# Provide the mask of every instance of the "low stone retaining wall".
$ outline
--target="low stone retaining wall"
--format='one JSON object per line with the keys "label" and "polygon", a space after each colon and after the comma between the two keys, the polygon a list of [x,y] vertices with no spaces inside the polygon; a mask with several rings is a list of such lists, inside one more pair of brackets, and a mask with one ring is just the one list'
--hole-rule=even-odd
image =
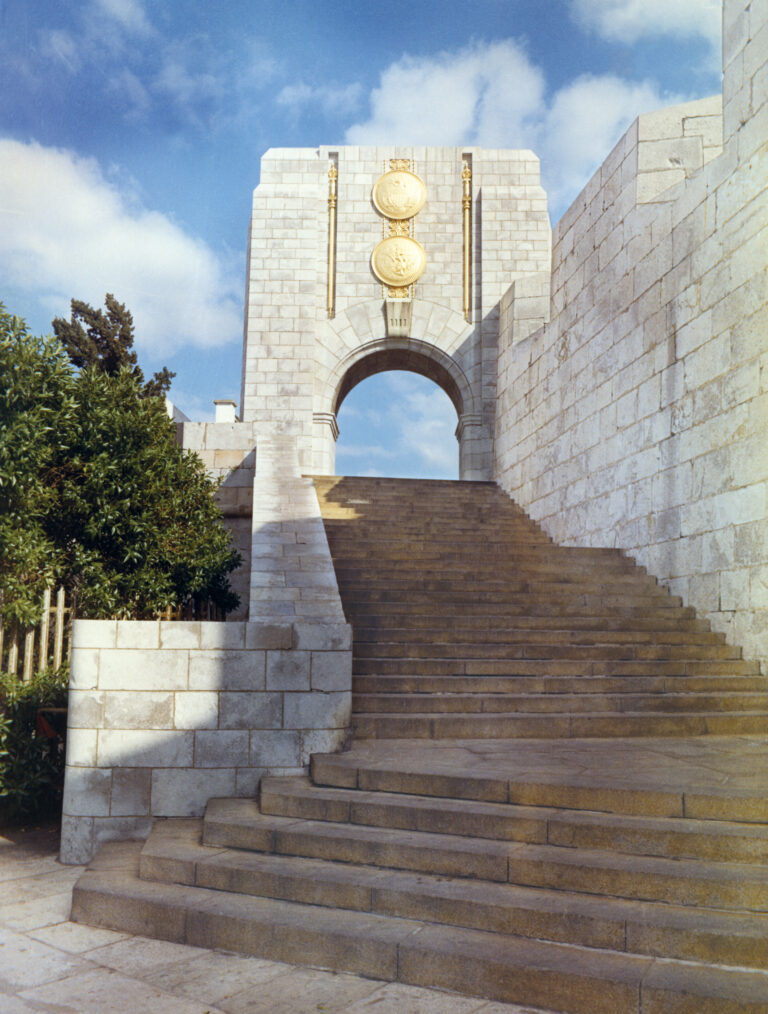
{"label": "low stone retaining wall", "polygon": [[103,841],[147,836],[155,817],[201,815],[210,797],[255,795],[261,775],[302,772],[313,752],[334,751],[342,746],[351,718],[351,628],[345,623],[269,622],[99,621],[78,620],[74,623],[61,854],[63,863],[88,862]]}

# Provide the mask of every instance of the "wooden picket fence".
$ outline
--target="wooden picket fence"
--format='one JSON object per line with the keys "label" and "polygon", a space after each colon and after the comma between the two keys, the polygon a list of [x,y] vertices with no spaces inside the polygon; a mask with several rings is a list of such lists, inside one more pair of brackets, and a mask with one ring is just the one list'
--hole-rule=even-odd
{"label": "wooden picket fence", "polygon": [[[34,674],[50,667],[57,669],[70,657],[72,625],[74,618],[74,611],[62,586],[55,594],[49,589],[45,591],[41,622],[34,627],[22,629],[15,623],[2,623],[2,602],[0,598],[0,671],[20,676],[23,681],[31,679]],[[158,615],[157,619],[172,620],[221,620],[225,618],[221,610],[210,602],[193,598],[181,606],[168,608]]]}
{"label": "wooden picket fence", "polygon": [[54,595],[51,589],[47,589],[44,594],[42,616],[38,626],[22,629],[15,623],[3,623],[0,611],[0,670],[13,675],[21,675],[22,681],[30,680],[34,674],[50,667],[57,670],[70,655],[73,611],[67,600],[65,590],[62,586]]}

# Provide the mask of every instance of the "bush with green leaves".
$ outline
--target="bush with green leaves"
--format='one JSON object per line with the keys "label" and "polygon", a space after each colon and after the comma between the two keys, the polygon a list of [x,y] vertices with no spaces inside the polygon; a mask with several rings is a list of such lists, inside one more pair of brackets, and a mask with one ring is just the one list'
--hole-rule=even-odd
{"label": "bush with green leaves", "polygon": [[40,709],[65,707],[67,700],[68,672],[64,667],[56,673],[49,670],[36,675],[30,681],[22,682],[17,677],[0,672],[0,817],[4,820],[27,820],[58,816],[61,806],[65,755],[63,737],[49,737],[38,732],[38,716]]}
{"label": "bush with green leaves", "polygon": [[36,622],[41,608],[43,589],[52,583],[60,568],[59,552],[47,529],[47,520],[57,508],[56,471],[58,461],[66,450],[61,444],[60,433],[75,413],[74,380],[68,358],[57,339],[33,337],[22,320],[7,313],[0,303],[0,488],[0,589],[4,619],[25,625]]}
{"label": "bush with green leaves", "polygon": [[198,456],[180,449],[161,397],[148,397],[132,368],[122,367],[113,375],[90,365],[76,373],[57,339],[32,337],[23,323],[0,307],[0,517],[0,587],[3,616],[24,624],[37,622],[44,586],[62,582],[74,596],[78,616],[93,618],[148,618],[195,598],[215,604],[224,614],[236,606],[237,598],[229,587],[228,575],[239,563],[214,498],[216,488]]}

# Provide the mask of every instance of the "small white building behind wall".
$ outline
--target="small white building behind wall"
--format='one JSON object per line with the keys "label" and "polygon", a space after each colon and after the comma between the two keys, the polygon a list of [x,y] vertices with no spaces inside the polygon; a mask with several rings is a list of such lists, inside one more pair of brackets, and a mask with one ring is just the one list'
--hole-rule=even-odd
{"label": "small white building behind wall", "polygon": [[104,839],[146,835],[154,817],[200,814],[213,795],[252,795],[262,774],[304,770],[311,752],[338,749],[348,733],[351,696],[351,641],[310,473],[333,473],[337,410],[354,385],[381,370],[408,369],[432,378],[456,407],[461,479],[494,479],[560,543],[616,546],[630,553],[752,658],[768,658],[768,7],[764,1],[726,0],[724,12],[724,96],[639,116],[552,232],[536,157],[530,151],[409,147],[270,150],[263,158],[251,225],[240,419],[179,424],[180,441],[223,478],[219,501],[245,561],[234,582],[243,601],[233,623],[77,621],[73,652],[62,858],[85,861]]}

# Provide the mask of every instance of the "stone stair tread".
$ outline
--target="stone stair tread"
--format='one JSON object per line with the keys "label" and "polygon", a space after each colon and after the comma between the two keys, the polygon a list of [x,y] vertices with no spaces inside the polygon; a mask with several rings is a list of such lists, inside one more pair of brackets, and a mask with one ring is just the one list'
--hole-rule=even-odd
{"label": "stone stair tread", "polygon": [[108,928],[138,932],[181,943],[230,950],[317,967],[361,973],[376,978],[447,989],[500,1001],[544,1005],[575,1014],[640,1014],[645,997],[652,1001],[655,989],[669,996],[728,1003],[756,1003],[764,998],[768,977],[762,972],[724,968],[703,969],[700,965],[671,959],[661,963],[649,957],[519,937],[509,937],[474,929],[442,926],[409,919],[314,906],[181,885],[141,881],[134,869],[87,870],[74,890],[73,919]]}
{"label": "stone stair tread", "polygon": [[568,879],[575,870],[580,891],[651,900],[667,897],[670,890],[701,893],[698,903],[716,909],[768,911],[768,868],[747,864],[632,855],[604,850],[469,838],[453,835],[263,815],[250,800],[214,800],[204,821],[204,843],[309,858],[500,882],[574,890]]}
{"label": "stone stair tread", "polygon": [[[313,754],[311,761],[311,780],[317,785],[423,795],[427,797],[465,799],[631,815],[699,818],[765,825],[768,821],[768,800],[761,786],[754,789],[705,777],[699,780],[672,778],[659,771],[637,777],[632,770],[616,770],[613,763],[603,760],[607,744],[613,752],[614,741],[569,740],[567,755],[574,751],[587,756],[596,752],[598,769],[581,766],[578,778],[569,765],[541,769],[541,753],[551,754],[559,741],[545,738],[526,742],[527,753],[534,751],[529,768],[509,761],[507,740],[464,740],[459,745],[450,740],[411,741],[393,740],[358,741],[354,751],[338,754]],[[634,742],[674,750],[681,740],[640,739]],[[479,750],[500,760],[469,767],[466,754],[474,758]],[[694,754],[702,774],[708,771],[706,754],[703,762]],[[448,766],[442,758],[447,751],[453,762]],[[766,763],[762,752],[758,761],[762,769]],[[631,766],[633,753],[623,754]],[[753,742],[762,744],[762,736]]]}
{"label": "stone stair tread", "polygon": [[467,876],[506,881],[508,852],[515,844],[487,839],[469,839],[461,836],[356,825],[336,824],[299,818],[287,818],[263,815],[254,807],[234,805],[243,801],[226,801],[229,805],[223,806],[221,800],[211,800],[205,814],[203,843],[219,846],[236,847],[314,858],[331,858],[339,862],[353,862],[392,868],[436,870],[446,875]]}
{"label": "stone stair tread", "polygon": [[707,694],[719,691],[753,693],[768,693],[768,678],[762,677],[728,676],[724,677],[664,676],[582,676],[578,677],[525,675],[515,676],[434,676],[366,675],[353,677],[353,691],[359,694],[396,694],[429,695],[434,693],[502,695],[523,692],[577,693],[582,697],[597,693],[678,693],[689,691]]}
{"label": "stone stair tread", "polygon": [[[261,785],[260,812],[286,816],[310,816],[303,813],[281,813],[276,807],[299,809],[309,803],[328,821],[381,826],[386,819],[389,827],[447,833],[442,827],[461,828],[461,834],[473,837],[563,845],[563,840],[552,841],[552,827],[556,827],[560,840],[566,831],[604,830],[611,838],[610,847],[620,852],[650,855],[667,855],[666,851],[655,851],[648,842],[654,836],[666,841],[669,837],[690,839],[690,849],[703,840],[707,850],[719,845],[718,861],[759,862],[768,858],[768,827],[745,822],[608,813],[591,810],[455,799],[443,800],[413,794],[331,788],[315,785],[305,776],[264,776]],[[631,843],[621,848],[621,834],[637,837],[646,843],[644,853]],[[676,855],[696,858],[679,844]],[[743,856],[731,854],[739,848]]]}
{"label": "stone stair tread", "polygon": [[311,904],[408,917],[439,924],[466,926],[515,937],[523,936],[628,952],[630,935],[635,940],[637,953],[652,953],[656,934],[677,935],[675,956],[689,960],[707,960],[716,946],[722,963],[737,963],[751,967],[768,968],[768,916],[751,913],[734,914],[711,909],[693,909],[664,903],[630,902],[585,894],[389,870],[367,866],[231,850],[216,850],[200,844],[201,820],[185,831],[185,842],[159,822],[142,849],[140,871],[143,879],[178,883]]}

